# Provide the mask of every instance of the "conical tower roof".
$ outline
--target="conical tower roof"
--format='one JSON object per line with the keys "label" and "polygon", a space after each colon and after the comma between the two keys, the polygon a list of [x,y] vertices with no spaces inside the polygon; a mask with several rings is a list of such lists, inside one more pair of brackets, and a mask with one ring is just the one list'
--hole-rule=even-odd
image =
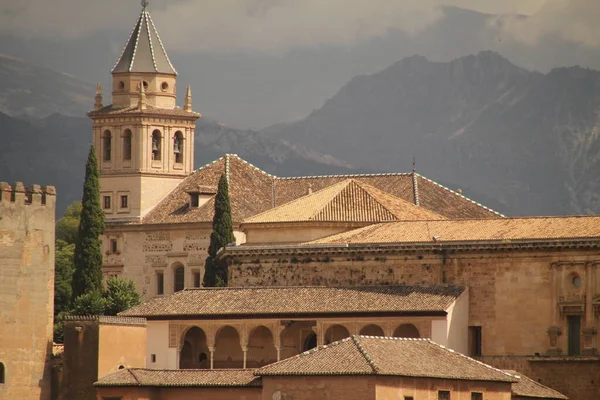
{"label": "conical tower roof", "polygon": [[144,5],[148,3],[143,2],[144,6],[125,48],[119,60],[113,69],[111,73],[157,73],[178,75],[171,63],[148,11]]}

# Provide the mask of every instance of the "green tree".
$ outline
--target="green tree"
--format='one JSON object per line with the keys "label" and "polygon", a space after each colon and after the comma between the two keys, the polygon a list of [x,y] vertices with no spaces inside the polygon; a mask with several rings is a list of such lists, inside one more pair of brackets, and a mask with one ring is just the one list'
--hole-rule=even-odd
{"label": "green tree", "polygon": [[56,241],[55,258],[55,272],[54,295],[54,313],[55,317],[62,312],[68,312],[71,306],[72,294],[73,261],[75,245],[67,243],[63,240],[59,239]]}
{"label": "green tree", "polygon": [[68,206],[63,217],[58,220],[56,224],[56,240],[62,240],[69,244],[75,244],[77,238],[78,230],[82,208],[82,201],[76,201]]}
{"label": "green tree", "polygon": [[102,287],[101,289],[92,290],[81,295],[76,298],[73,302],[73,307],[70,314],[77,315],[104,315],[105,313],[107,303],[104,294]]}
{"label": "green tree", "polygon": [[85,178],[83,187],[82,208],[74,255],[74,266],[72,299],[76,299],[83,294],[90,295],[95,292],[100,292],[102,288],[102,272],[101,268],[102,258],[100,235],[104,234],[104,214],[100,206],[99,191],[99,181],[96,155],[92,145],[87,159]]}
{"label": "green tree", "polygon": [[209,254],[205,263],[205,272],[203,280],[203,286],[207,287],[222,286],[227,286],[227,279],[228,267],[226,261],[216,259],[218,250],[228,244],[235,242],[235,238],[233,232],[233,225],[231,215],[231,209],[229,195],[228,182],[224,173],[219,180],[218,189],[215,199],[215,208],[213,220],[213,230],[211,234],[208,252]]}
{"label": "green tree", "polygon": [[140,304],[140,296],[136,290],[135,283],[131,280],[123,279],[116,277],[111,277],[106,283],[106,289],[104,293],[104,298],[106,302],[104,313],[106,315],[116,315],[120,312]]}

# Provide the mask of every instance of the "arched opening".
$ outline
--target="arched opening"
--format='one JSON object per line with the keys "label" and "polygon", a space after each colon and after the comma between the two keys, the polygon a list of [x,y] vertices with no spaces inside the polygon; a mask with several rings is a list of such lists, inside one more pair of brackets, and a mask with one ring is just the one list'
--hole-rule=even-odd
{"label": "arched opening", "polygon": [[6,381],[5,367],[3,363],[0,362],[0,384],[4,384]]}
{"label": "arched opening", "polygon": [[291,321],[281,333],[280,336],[280,359],[285,359],[299,354],[309,348],[306,347],[312,343],[310,338],[314,336],[314,344],[316,347],[316,336],[311,327],[315,325],[313,321]]}
{"label": "arched opening", "polygon": [[162,141],[161,132],[158,130],[154,130],[152,134],[152,160],[161,160],[161,155]]}
{"label": "arched opening", "polygon": [[179,369],[210,369],[210,360],[206,334],[200,327],[191,327],[186,333],[183,340],[183,345],[180,352],[180,356]]}
{"label": "arched opening", "polygon": [[105,161],[111,161],[112,153],[111,155],[112,145],[112,135],[110,131],[111,130],[105,130],[102,137],[102,160]]}
{"label": "arched opening", "polygon": [[214,369],[225,368],[243,368],[243,353],[241,348],[239,335],[236,329],[230,326],[225,326],[218,331],[215,340]]}
{"label": "arched opening", "polygon": [[179,265],[174,268],[174,292],[177,292],[183,290],[185,286],[185,270],[183,265]]}
{"label": "arched opening", "polygon": [[420,333],[418,329],[415,325],[411,324],[403,324],[399,326],[398,326],[393,335],[394,337],[405,338],[421,338]]}
{"label": "arched opening", "polygon": [[131,130],[127,129],[126,129],[123,134],[123,160],[126,161],[130,161],[132,157],[132,134]]}
{"label": "arched opening", "polygon": [[263,326],[259,326],[251,332],[248,342],[247,364],[247,368],[254,368],[263,366],[277,361],[277,352],[274,343],[273,336],[270,330]]}
{"label": "arched opening", "polygon": [[371,324],[366,326],[365,326],[359,331],[360,335],[373,336],[385,336],[383,329],[379,326],[375,324]]}
{"label": "arched opening", "polygon": [[183,136],[182,132],[179,131],[175,133],[173,146],[173,150],[175,161],[175,163],[183,163]]}
{"label": "arched opening", "polygon": [[310,334],[305,338],[303,347],[302,351],[307,351],[316,347],[317,347],[317,337],[315,333],[311,333],[313,334]]}
{"label": "arched opening", "polygon": [[327,330],[325,334],[324,340],[326,345],[345,338],[350,336],[349,331],[342,325],[336,325],[330,326]]}

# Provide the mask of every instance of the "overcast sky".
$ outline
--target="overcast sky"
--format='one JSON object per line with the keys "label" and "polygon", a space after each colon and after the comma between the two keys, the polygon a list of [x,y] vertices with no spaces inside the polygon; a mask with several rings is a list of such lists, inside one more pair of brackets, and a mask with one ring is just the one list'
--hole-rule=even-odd
{"label": "overcast sky", "polygon": [[[520,66],[545,72],[555,67],[577,65],[600,69],[600,0],[150,0],[149,9],[179,76],[179,87],[193,84],[195,104],[202,113],[235,126],[259,128],[274,123],[301,118],[320,106],[355,75],[378,72],[404,57],[420,54],[436,61],[447,61],[483,50],[494,50]],[[36,64],[72,74],[90,82],[109,83],[109,72],[121,53],[141,8],[140,0],[0,0],[0,52],[19,57]],[[448,5],[487,14],[447,9]]]}

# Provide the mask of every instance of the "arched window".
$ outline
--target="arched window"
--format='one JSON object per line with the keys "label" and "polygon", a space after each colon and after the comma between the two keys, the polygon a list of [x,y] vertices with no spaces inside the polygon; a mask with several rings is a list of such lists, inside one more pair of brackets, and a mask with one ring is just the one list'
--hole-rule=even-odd
{"label": "arched window", "polygon": [[177,292],[183,290],[185,285],[184,280],[184,268],[183,266],[179,266],[174,269],[174,292]]}
{"label": "arched window", "polygon": [[162,143],[161,132],[157,130],[155,130],[152,134],[152,160],[161,160],[161,151]]}
{"label": "arched window", "polygon": [[5,367],[3,363],[0,362],[0,384],[4,384],[6,381],[5,371]]}
{"label": "arched window", "polygon": [[112,139],[112,135],[110,131],[106,130],[103,135],[102,140],[102,153],[103,153],[102,157],[103,161],[111,161]]}
{"label": "arched window", "polygon": [[131,130],[127,129],[126,129],[123,134],[123,160],[126,161],[130,161],[132,157],[132,134]]}
{"label": "arched window", "polygon": [[182,132],[179,131],[175,133],[173,145],[173,151],[175,158],[175,162],[178,163],[183,163],[183,136]]}

